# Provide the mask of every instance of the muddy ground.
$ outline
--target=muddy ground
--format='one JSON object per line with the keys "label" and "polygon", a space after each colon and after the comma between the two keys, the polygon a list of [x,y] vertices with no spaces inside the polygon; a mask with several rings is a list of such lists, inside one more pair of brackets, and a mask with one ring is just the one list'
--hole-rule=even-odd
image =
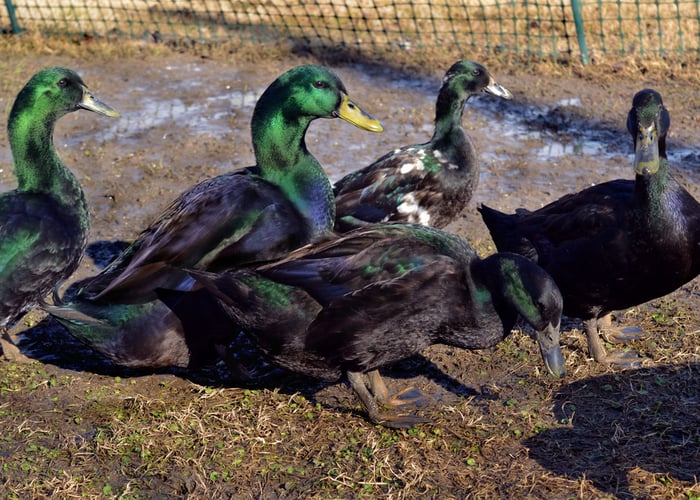
{"label": "muddy ground", "polygon": [[[644,357],[643,368],[623,371],[596,364],[588,356],[579,321],[566,320],[561,338],[568,374],[560,381],[547,376],[532,340],[519,329],[495,350],[472,352],[438,346],[384,371],[394,391],[413,384],[434,400],[414,410],[435,420],[410,431],[387,430],[367,424],[350,389],[345,384],[327,385],[303,377],[275,374],[256,387],[234,385],[222,364],[198,371],[135,372],[112,366],[38,312],[18,325],[21,350],[36,361],[30,365],[0,364],[0,492],[19,499],[44,495],[146,497],[252,497],[525,498],[700,498],[700,283],[697,279],[671,295],[616,315],[617,322],[642,326],[650,337],[632,346]],[[129,241],[176,195],[201,179],[253,163],[248,126],[256,97],[281,71],[310,59],[293,58],[256,64],[168,52],[101,63],[87,58],[8,56],[0,63],[4,75],[0,87],[1,129],[16,91],[41,67],[58,64],[74,67],[98,96],[123,113],[117,121],[81,111],[61,119],[55,135],[56,148],[84,185],[94,215],[90,251],[75,279],[94,273],[124,241]],[[623,128],[633,93],[649,85],[660,91],[673,118],[668,148],[676,173],[696,196],[700,196],[700,98],[696,86],[651,68],[639,74],[621,73],[520,74],[515,67],[498,67],[493,75],[516,96],[508,103],[483,95],[469,102],[463,121],[483,157],[480,189],[467,210],[449,229],[468,239],[484,255],[495,250],[475,208],[480,201],[504,210],[538,207],[569,192],[612,178],[631,177],[631,141]],[[335,67],[353,97],[385,124],[385,134],[371,135],[338,120],[319,120],[308,130],[307,145],[335,179],[400,145],[427,140],[432,131],[434,100],[444,68],[425,79],[373,65],[353,64]],[[0,138],[2,189],[13,187],[7,138]]]}

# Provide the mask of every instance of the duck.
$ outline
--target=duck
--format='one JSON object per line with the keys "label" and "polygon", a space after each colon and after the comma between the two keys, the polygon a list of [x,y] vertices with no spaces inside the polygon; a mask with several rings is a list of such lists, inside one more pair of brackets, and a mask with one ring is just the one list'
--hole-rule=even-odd
{"label": "duck", "polygon": [[477,189],[479,178],[479,160],[473,141],[461,125],[466,102],[472,97],[483,92],[508,100],[512,99],[512,93],[497,82],[485,67],[477,62],[462,60],[453,64],[444,75],[435,106],[434,132],[429,142],[404,146],[384,155],[371,164],[347,175],[333,184],[336,203],[336,230],[341,232],[369,223],[392,221],[417,223],[439,228],[445,227],[463,211]]}
{"label": "duck", "polygon": [[63,67],[48,67],[35,73],[16,96],[8,118],[8,134],[13,160],[13,172],[17,182],[17,188],[0,194],[0,325],[3,332],[1,341],[4,358],[13,361],[27,361],[10,337],[9,329],[30,310],[36,307],[57,283],[69,277],[78,266],[87,244],[90,222],[87,200],[78,180],[60,159],[53,142],[55,123],[66,114],[82,109],[110,117],[119,117],[119,113],[96,97],[74,70]]}
{"label": "duck", "polygon": [[[158,288],[188,290],[196,283],[184,270],[189,268],[215,271],[277,258],[333,230],[335,209],[331,183],[322,167],[306,146],[305,137],[309,125],[318,118],[339,118],[368,131],[381,132],[384,126],[350,98],[342,81],[330,68],[316,65],[303,65],[289,69],[271,83],[257,101],[251,121],[252,141],[256,164],[204,180],[180,195],[110,264],[98,274],[76,285],[77,292],[68,296],[55,293],[53,304],[45,304],[45,309],[75,336],[119,366],[136,368],[197,367],[216,359],[231,333],[229,328],[213,328],[205,334],[198,328],[188,332],[154,291]],[[206,297],[199,306],[198,315],[209,310]]]}
{"label": "duck", "polygon": [[[406,358],[433,344],[440,343],[467,349],[482,349],[494,346],[509,335],[519,315],[532,326],[547,370],[559,378],[566,372],[558,338],[563,298],[552,278],[536,264],[519,255],[503,253],[481,259],[467,242],[450,233],[418,224],[376,223],[312,243],[275,262],[217,273],[195,270],[189,272],[204,288],[179,294],[206,292],[216,297],[230,324],[240,325],[242,329],[271,361],[285,369],[329,382],[347,379],[372,423],[397,428],[409,427],[426,420],[416,415],[384,412],[381,405],[401,405],[401,398],[390,397],[377,369]],[[178,291],[162,290],[162,297],[166,302],[173,299],[175,313],[186,318],[194,315],[185,308],[189,302],[177,300]]]}
{"label": "duck", "polygon": [[552,275],[564,296],[564,314],[583,320],[590,355],[598,362],[622,366],[636,365],[635,354],[607,353],[600,335],[608,324],[611,311],[627,309],[668,294],[697,276],[700,271],[700,204],[672,175],[666,153],[666,138],[671,119],[659,92],[653,89],[643,89],[634,95],[626,124],[634,146],[634,179],[619,179],[605,182],[565,196],[537,210],[517,210],[515,214],[506,214],[484,205],[478,208],[498,250],[513,252],[526,256],[540,265]]}

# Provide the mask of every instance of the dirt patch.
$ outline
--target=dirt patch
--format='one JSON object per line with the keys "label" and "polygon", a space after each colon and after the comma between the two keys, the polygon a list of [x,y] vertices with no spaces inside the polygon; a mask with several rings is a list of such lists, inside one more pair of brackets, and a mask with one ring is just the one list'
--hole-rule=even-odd
{"label": "dirt patch", "polygon": [[[471,352],[438,346],[385,370],[393,391],[414,385],[434,400],[414,410],[435,421],[405,432],[369,426],[349,388],[273,371],[260,387],[235,387],[221,364],[198,371],[133,372],[112,366],[39,313],[30,314],[20,326],[23,351],[38,360],[29,366],[0,363],[0,487],[8,497],[59,495],[142,497],[224,496],[329,498],[385,495],[389,497],[698,498],[700,466],[700,320],[700,283],[696,280],[667,297],[617,314],[617,322],[640,325],[652,335],[632,346],[645,357],[644,369],[618,372],[590,361],[578,322],[566,323],[562,340],[568,375],[563,381],[552,380],[545,373],[534,342],[520,329],[494,350]],[[253,163],[248,127],[255,97],[283,70],[309,60],[295,57],[259,62],[169,53],[96,62],[93,58],[7,54],[3,60],[0,105],[7,111],[21,85],[40,67],[59,63],[77,69],[97,95],[124,114],[119,123],[82,112],[66,116],[57,127],[55,142],[63,159],[81,179],[93,211],[92,249],[75,278],[91,275],[179,193],[201,179]],[[501,209],[536,208],[573,190],[616,177],[631,177],[631,142],[623,127],[633,93],[650,85],[661,92],[672,117],[669,151],[689,151],[671,158],[678,174],[698,197],[700,102],[692,82],[651,68],[643,75],[606,68],[536,74],[502,66],[491,68],[498,80],[516,95],[512,103],[500,103],[481,97],[467,105],[465,124],[482,154],[482,179],[474,202],[449,229],[468,239],[485,255],[494,247],[474,207],[483,200]],[[316,121],[308,132],[308,146],[334,178],[363,165],[399,145],[427,140],[432,128],[434,98],[442,73],[420,78],[371,64],[336,67],[351,95],[386,124],[387,132],[376,137],[336,121]],[[3,189],[12,187],[9,148],[4,134],[0,139]],[[250,346],[241,351],[262,370],[269,369]],[[592,154],[585,148],[594,143],[603,145]]]}

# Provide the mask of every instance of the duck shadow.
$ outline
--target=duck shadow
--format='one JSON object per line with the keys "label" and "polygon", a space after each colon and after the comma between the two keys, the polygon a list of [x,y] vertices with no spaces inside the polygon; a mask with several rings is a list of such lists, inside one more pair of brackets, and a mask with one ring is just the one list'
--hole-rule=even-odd
{"label": "duck shadow", "polygon": [[90,243],[87,247],[85,252],[86,256],[90,258],[98,269],[103,269],[106,267],[115,259],[129,246],[128,242],[121,240],[99,240]]}
{"label": "duck shadow", "polygon": [[[482,396],[480,391],[451,376],[422,354],[416,354],[397,362],[383,367],[379,371],[392,392],[399,392],[409,388],[408,397],[420,395],[417,402],[405,406],[439,405],[441,400]],[[345,406],[341,401],[356,398],[346,381],[326,382],[303,375],[294,373],[267,363],[262,357],[259,363],[268,367],[268,374],[252,384],[250,388],[278,389],[281,393],[290,394],[299,393],[312,402],[337,409]],[[330,399],[341,404],[329,404]],[[492,395],[483,395],[488,399],[492,399]]]}
{"label": "duck shadow", "polygon": [[126,378],[170,374],[186,379],[199,384],[220,387],[224,386],[226,376],[218,365],[213,364],[194,369],[176,367],[158,368],[135,368],[120,366],[113,363],[107,358],[73,336],[59,323],[49,315],[35,325],[18,333],[15,342],[22,353],[32,360],[66,370],[78,372],[87,372],[104,376]]}
{"label": "duck shadow", "polygon": [[[224,378],[218,382],[229,387],[244,387],[250,389],[260,389],[275,390],[282,394],[300,394],[314,404],[318,404],[325,408],[351,413],[358,413],[351,409],[358,401],[347,381],[343,379],[336,382],[329,382],[286,370],[272,363],[243,332],[230,344],[230,351],[235,362],[252,376],[246,380],[238,378],[228,370],[231,364],[224,367],[220,373],[225,373]],[[380,371],[386,382],[397,391],[414,388],[408,395],[422,395],[414,406],[439,404],[440,400],[480,396],[480,392],[449,375],[424,355],[416,354],[395,363],[382,367]],[[423,394],[419,388],[427,388],[429,394]],[[449,397],[437,395],[435,393],[447,394]],[[486,395],[487,399],[492,399],[491,395]]]}
{"label": "duck shadow", "polygon": [[[203,386],[215,388],[239,388],[276,390],[283,394],[300,394],[313,403],[334,411],[345,411],[354,413],[355,397],[347,382],[326,382],[307,376],[290,372],[268,362],[266,358],[244,334],[239,334],[233,344],[235,352],[235,362],[249,371],[250,378],[244,379],[231,368],[231,364],[220,361],[195,368],[168,367],[164,368],[132,368],[117,365],[70,334],[61,324],[49,316],[33,326],[19,333],[17,343],[22,353],[30,358],[61,369],[78,372],[85,372],[110,377],[133,378],[162,375],[173,375]],[[479,392],[447,374],[427,358],[418,354],[381,369],[382,375],[394,381],[401,380],[396,386],[426,385],[435,384],[439,391],[449,394],[451,398],[478,396]],[[434,398],[427,398],[430,405],[439,405],[439,396],[436,402]]]}
{"label": "duck shadow", "polygon": [[635,498],[630,476],[640,470],[663,475],[668,479],[698,484],[700,477],[700,362],[632,370],[583,379],[563,386],[558,390],[553,399],[555,417],[564,426],[545,430],[525,441],[531,457],[548,470],[568,478],[589,480],[599,489],[622,498]]}
{"label": "duck shadow", "polygon": [[[401,399],[409,398],[409,401],[392,412],[399,413],[408,412],[412,414],[417,407],[420,413],[426,413],[432,416],[440,413],[440,407],[461,398],[471,397],[493,399],[492,394],[484,394],[449,375],[424,355],[417,354],[383,367],[379,370],[392,394],[407,391]],[[337,382],[327,382],[304,375],[288,371],[270,363],[255,348],[251,343],[245,348],[241,347],[250,341],[241,333],[242,341],[236,345],[238,351],[247,353],[248,359],[243,363],[247,366],[254,366],[255,372],[262,375],[249,382],[233,384],[253,389],[262,389],[273,390],[286,395],[299,394],[312,403],[328,410],[354,415],[366,419],[364,412],[358,409],[359,400],[347,381],[343,379]]]}

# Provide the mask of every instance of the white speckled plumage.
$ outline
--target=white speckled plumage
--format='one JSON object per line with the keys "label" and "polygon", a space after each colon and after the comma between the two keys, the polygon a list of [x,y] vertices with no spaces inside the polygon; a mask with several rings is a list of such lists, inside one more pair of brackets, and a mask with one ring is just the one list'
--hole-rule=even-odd
{"label": "white speckled plumage", "polygon": [[427,143],[410,145],[395,149],[368,166],[344,177],[335,184],[336,208],[336,230],[344,231],[364,224],[385,221],[419,222],[441,228],[456,218],[470,200],[478,184],[479,169],[476,149],[461,124],[464,107],[469,97],[484,91],[509,100],[512,96],[510,92],[495,82],[486,69],[478,63],[467,61],[459,61],[446,72],[436,103],[435,126],[432,138]]}

